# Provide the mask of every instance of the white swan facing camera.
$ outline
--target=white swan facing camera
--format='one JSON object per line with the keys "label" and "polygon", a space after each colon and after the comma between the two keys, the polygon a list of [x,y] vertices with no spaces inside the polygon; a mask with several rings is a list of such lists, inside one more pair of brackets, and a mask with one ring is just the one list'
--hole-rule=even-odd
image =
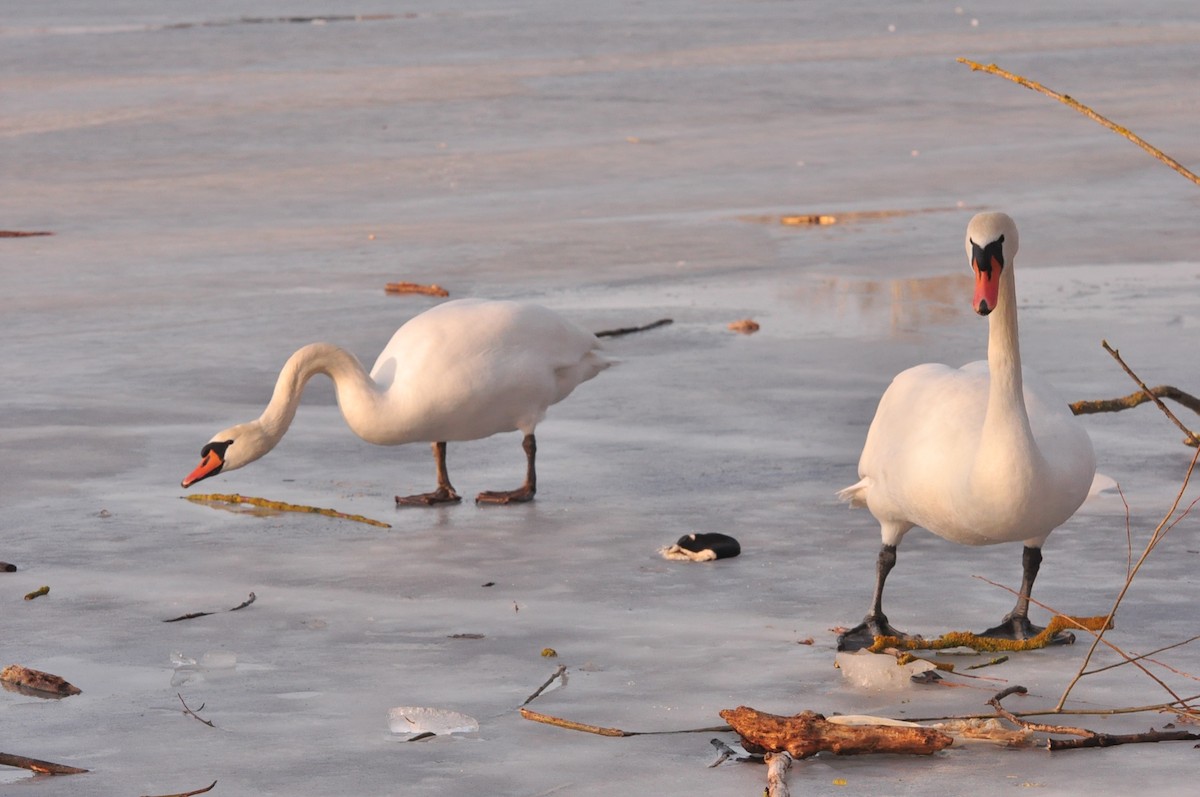
{"label": "white swan facing camera", "polygon": [[550,406],[564,399],[578,386],[614,363],[600,352],[600,340],[545,307],[514,302],[462,299],[444,303],[414,317],[398,329],[368,374],[354,354],[328,343],[313,343],[294,352],[282,369],[269,404],[259,418],[219,432],[202,448],[200,465],[181,481],[184,489],[208,477],[240,468],[262,457],[279,443],[295,416],[302,391],[312,375],[325,374],[333,380],[340,410],[354,434],[375,445],[395,445],[423,441],[432,443],[438,482],[434,492],[395,498],[398,505],[428,505],[460,501],[446,472],[446,442],[482,439],[501,432],[522,431],[527,467],[525,484],[515,490],[482,492],[475,499],[482,503],[517,503],[532,500],[536,491],[534,430]]}
{"label": "white swan facing camera", "polygon": [[866,506],[880,523],[883,545],[879,554],[873,603],[863,622],[839,637],[838,648],[849,650],[871,645],[875,635],[905,636],[890,625],[882,607],[882,592],[903,536],[917,525],[953,542],[974,546],[1023,541],[1023,579],[1016,606],[998,625],[983,632],[984,636],[1026,639],[1042,630],[1028,621],[1029,596],[1042,559],[1041,547],[1052,531],[1070,518],[1087,497],[1096,467],[1090,438],[1067,404],[1046,382],[1021,368],[1013,262],[1018,248],[1018,230],[1009,215],[984,212],[973,217],[967,228],[966,251],[975,275],[973,310],[989,319],[988,358],[956,369],[940,364],[920,364],[897,375],[882,397],[866,438],[859,465],[860,481],[837,494],[854,506]]}

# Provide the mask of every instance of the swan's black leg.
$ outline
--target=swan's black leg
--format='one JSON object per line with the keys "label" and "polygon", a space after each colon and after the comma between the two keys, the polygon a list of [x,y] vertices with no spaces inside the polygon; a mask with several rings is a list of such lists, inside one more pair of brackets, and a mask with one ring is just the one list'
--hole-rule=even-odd
{"label": "swan's black leg", "polygon": [[408,506],[417,505],[429,506],[444,503],[458,503],[462,499],[455,491],[449,480],[446,465],[446,441],[432,443],[432,449],[434,454],[437,480],[437,489],[432,492],[402,497],[395,496],[396,504]]}
{"label": "swan's black leg", "polygon": [[476,498],[477,503],[507,504],[528,502],[533,500],[536,490],[536,472],[535,468],[536,446],[535,436],[531,433],[524,436],[522,445],[527,457],[527,472],[525,483],[519,488],[509,491],[491,491],[481,492]]}
{"label": "swan's black leg", "polygon": [[877,574],[872,606],[870,611],[865,617],[863,622],[839,635],[837,642],[837,651],[852,651],[872,646],[875,636],[895,636],[903,638],[909,636],[893,628],[882,610],[882,596],[885,583],[888,575],[897,562],[897,546],[884,544],[880,551],[877,562]]}
{"label": "swan's black leg", "polygon": [[[1023,578],[1017,602],[1013,610],[1004,617],[1000,624],[981,633],[980,636],[1018,640],[1030,639],[1042,632],[1044,628],[1031,623],[1028,616],[1032,586],[1038,574],[1043,557],[1040,547],[1025,546],[1023,550]],[[1052,637],[1051,644],[1072,644],[1075,640],[1074,633],[1061,632]]]}

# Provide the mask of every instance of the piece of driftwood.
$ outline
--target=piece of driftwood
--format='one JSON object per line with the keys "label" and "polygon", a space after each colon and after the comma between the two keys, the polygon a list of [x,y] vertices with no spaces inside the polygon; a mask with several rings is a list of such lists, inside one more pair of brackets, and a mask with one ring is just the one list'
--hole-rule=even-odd
{"label": "piece of driftwood", "polygon": [[391,294],[418,294],[439,297],[445,297],[449,296],[449,291],[436,284],[423,285],[415,283],[403,282],[386,283],[385,288],[385,292]]}
{"label": "piece of driftwood", "polygon": [[741,737],[747,750],[784,751],[797,758],[806,758],[821,752],[829,752],[839,755],[852,755],[876,753],[930,755],[952,745],[952,737],[934,729],[925,727],[876,725],[851,726],[832,723],[819,713],[808,711],[789,717],[762,712],[745,706],[718,712]]}
{"label": "piece of driftwood", "polygon": [[757,332],[760,328],[760,324],[752,319],[741,319],[727,325],[727,328],[732,331],[747,335]]}
{"label": "piece of driftwood", "polygon": [[4,753],[0,753],[0,765],[21,768],[44,774],[59,775],[79,774],[88,772],[88,770],[28,757]]}
{"label": "piece of driftwood", "polygon": [[674,319],[664,318],[648,324],[635,327],[627,327],[605,330],[594,333],[595,337],[616,337],[651,330],[660,327],[672,324]]}
{"label": "piece of driftwood", "polygon": [[14,572],[18,569],[16,565],[6,562],[0,561],[0,572]]}
{"label": "piece of driftwood", "polygon": [[80,694],[81,690],[57,675],[12,664],[0,671],[0,681],[36,692],[42,692],[57,696],[70,696]]}
{"label": "piece of driftwood", "polygon": [[50,236],[55,233],[48,231],[31,231],[9,230],[0,230],[0,238],[20,238],[27,237]]}
{"label": "piece of driftwood", "polygon": [[50,586],[42,586],[37,589],[25,595],[23,600],[30,601],[48,594],[50,590]]}

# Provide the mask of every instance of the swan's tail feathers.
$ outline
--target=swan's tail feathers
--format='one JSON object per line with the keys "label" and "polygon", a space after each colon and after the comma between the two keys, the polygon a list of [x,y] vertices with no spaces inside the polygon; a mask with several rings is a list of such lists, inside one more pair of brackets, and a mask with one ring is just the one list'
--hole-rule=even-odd
{"label": "swan's tail feathers", "polygon": [[867,506],[867,492],[872,483],[871,477],[863,477],[860,481],[855,484],[840,490],[837,494],[838,499],[847,503],[854,507],[863,507]]}

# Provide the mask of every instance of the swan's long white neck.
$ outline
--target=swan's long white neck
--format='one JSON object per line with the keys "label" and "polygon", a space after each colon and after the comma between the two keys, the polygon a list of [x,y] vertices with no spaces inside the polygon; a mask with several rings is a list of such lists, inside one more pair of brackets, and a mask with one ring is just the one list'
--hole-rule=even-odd
{"label": "swan's long white neck", "polygon": [[1011,262],[1002,270],[996,309],[989,316],[989,339],[988,346],[989,388],[987,409],[972,478],[989,492],[1006,487],[1015,491],[1009,500],[1020,500],[1022,488],[1039,478],[1047,465],[1034,439],[1024,398],[1021,358],[1020,354],[1014,269]]}
{"label": "swan's long white neck", "polygon": [[378,414],[381,397],[381,391],[354,355],[339,347],[325,343],[315,343],[301,348],[290,357],[280,373],[270,402],[258,420],[268,451],[276,445],[286,432],[295,416],[304,387],[311,377],[317,374],[326,374],[334,382],[338,404],[347,423],[354,432],[365,439],[370,439],[371,419]]}

